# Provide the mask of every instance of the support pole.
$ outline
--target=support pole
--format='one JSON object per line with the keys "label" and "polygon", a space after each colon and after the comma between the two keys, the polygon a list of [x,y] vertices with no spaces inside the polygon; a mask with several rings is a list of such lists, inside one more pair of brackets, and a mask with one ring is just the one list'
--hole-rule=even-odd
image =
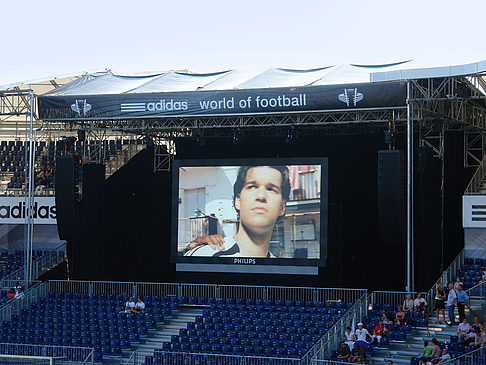
{"label": "support pole", "polygon": [[410,81],[407,81],[407,291],[412,292],[414,291],[414,263],[413,221],[413,105],[411,99]]}

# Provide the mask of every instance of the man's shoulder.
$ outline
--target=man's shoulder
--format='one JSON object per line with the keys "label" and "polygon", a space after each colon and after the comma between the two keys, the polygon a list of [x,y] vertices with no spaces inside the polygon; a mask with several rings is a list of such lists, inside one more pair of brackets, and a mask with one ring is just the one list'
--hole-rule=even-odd
{"label": "man's shoulder", "polygon": [[212,246],[208,245],[204,245],[198,246],[185,253],[184,256],[195,256],[210,257],[214,256],[219,253],[222,253],[222,255],[227,256],[235,256],[233,255],[224,255],[225,252],[229,252],[236,244],[235,240],[231,237],[227,237],[226,239],[225,237],[224,250],[222,251],[216,250],[210,247]]}

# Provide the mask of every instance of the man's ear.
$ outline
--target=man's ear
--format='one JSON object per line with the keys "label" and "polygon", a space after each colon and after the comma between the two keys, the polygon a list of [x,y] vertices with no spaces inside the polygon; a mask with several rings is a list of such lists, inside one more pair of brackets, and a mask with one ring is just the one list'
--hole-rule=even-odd
{"label": "man's ear", "polygon": [[287,200],[283,199],[281,203],[281,210],[279,216],[281,216],[285,214],[286,208]]}
{"label": "man's ear", "polygon": [[239,211],[240,209],[240,194],[238,194],[237,196],[236,194],[234,205],[236,210]]}

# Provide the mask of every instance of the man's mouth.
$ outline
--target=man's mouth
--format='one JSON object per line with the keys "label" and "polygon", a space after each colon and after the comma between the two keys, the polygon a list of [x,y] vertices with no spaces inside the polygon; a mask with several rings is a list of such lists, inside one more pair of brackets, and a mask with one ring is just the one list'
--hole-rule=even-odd
{"label": "man's mouth", "polygon": [[267,212],[267,209],[264,207],[259,207],[261,206],[252,208],[252,211],[263,213],[263,212]]}

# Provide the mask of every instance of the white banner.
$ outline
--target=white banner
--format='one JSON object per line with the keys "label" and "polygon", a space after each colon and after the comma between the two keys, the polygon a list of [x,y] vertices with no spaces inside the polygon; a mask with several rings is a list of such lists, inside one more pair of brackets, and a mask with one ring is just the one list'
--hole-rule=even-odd
{"label": "white banner", "polygon": [[463,228],[486,228],[486,195],[464,195],[463,198]]}
{"label": "white banner", "polygon": [[[25,197],[15,197],[5,196],[0,198],[0,224],[25,224],[25,218],[27,210],[25,207]],[[57,224],[56,208],[55,203],[55,197],[34,197],[34,203],[33,210],[34,224]]]}

